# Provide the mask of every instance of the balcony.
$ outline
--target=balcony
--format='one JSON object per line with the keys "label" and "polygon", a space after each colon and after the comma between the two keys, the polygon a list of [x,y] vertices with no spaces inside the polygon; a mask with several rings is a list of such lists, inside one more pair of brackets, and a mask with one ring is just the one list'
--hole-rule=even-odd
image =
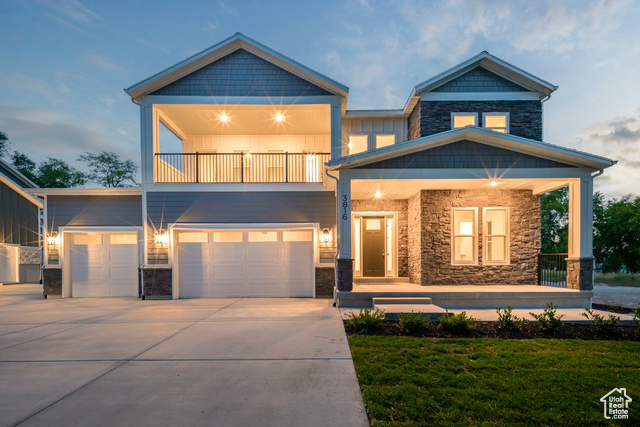
{"label": "balcony", "polygon": [[330,160],[330,153],[199,153],[156,153],[154,157],[154,179],[156,183],[322,183],[324,178],[324,164]]}

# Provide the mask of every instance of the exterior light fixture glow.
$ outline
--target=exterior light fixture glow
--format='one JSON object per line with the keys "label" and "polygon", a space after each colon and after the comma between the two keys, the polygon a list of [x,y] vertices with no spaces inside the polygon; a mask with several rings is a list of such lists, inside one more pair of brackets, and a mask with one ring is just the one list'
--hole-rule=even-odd
{"label": "exterior light fixture glow", "polygon": [[328,228],[324,228],[326,229],[323,229],[321,239],[322,237],[322,242],[326,244],[330,242],[331,238],[331,234],[329,229]]}
{"label": "exterior light fixture glow", "polygon": [[277,122],[281,122],[284,121],[284,115],[279,112],[274,116],[274,118]]}
{"label": "exterior light fixture glow", "polygon": [[490,184],[492,186],[496,186],[500,183],[497,181],[491,181]]}
{"label": "exterior light fixture glow", "polygon": [[163,246],[169,243],[169,236],[167,232],[163,230],[160,230],[156,232],[155,237],[155,243],[160,245]]}
{"label": "exterior light fixture glow", "polygon": [[245,157],[247,158],[251,158],[251,154],[252,153],[248,152],[246,154],[245,152]]}
{"label": "exterior light fixture glow", "polygon": [[219,120],[222,122],[228,122],[229,120],[229,116],[225,113],[223,113],[219,115]]}
{"label": "exterior light fixture glow", "polygon": [[47,245],[52,247],[56,247],[59,246],[60,238],[58,234],[54,233],[47,236]]}
{"label": "exterior light fixture glow", "polygon": [[378,189],[375,193],[375,198],[381,198],[382,196],[382,194],[380,190]]}

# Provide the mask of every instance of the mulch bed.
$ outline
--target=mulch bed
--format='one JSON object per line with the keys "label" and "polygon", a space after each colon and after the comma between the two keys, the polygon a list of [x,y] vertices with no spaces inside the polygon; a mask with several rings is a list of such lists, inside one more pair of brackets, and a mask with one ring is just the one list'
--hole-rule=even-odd
{"label": "mulch bed", "polygon": [[[535,322],[526,322],[519,331],[511,331],[500,329],[498,322],[484,322],[476,321],[474,329],[468,332],[454,333],[442,330],[437,323],[432,322],[426,331],[415,334],[408,334],[401,331],[398,322],[392,321],[385,321],[376,329],[366,335],[401,336],[407,336],[431,338],[489,338],[512,339],[534,339],[538,338],[561,339],[600,340],[625,341],[640,341],[640,328],[633,326],[617,326],[611,331],[602,331],[592,325],[585,325],[564,323],[558,329],[551,331],[545,331]],[[355,335],[353,327],[346,320],[344,324],[347,335]]]}
{"label": "mulch bed", "polygon": [[628,314],[633,313],[634,309],[620,306],[616,306],[600,304],[592,303],[592,308],[594,309],[616,313],[623,314]]}

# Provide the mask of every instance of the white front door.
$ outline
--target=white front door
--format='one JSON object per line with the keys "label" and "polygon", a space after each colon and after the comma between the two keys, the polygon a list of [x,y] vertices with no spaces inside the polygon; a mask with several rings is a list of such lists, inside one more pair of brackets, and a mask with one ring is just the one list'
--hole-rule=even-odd
{"label": "white front door", "polygon": [[271,229],[267,230],[231,230],[181,231],[177,233],[177,257],[180,293],[180,298],[221,297],[313,297],[314,293],[313,230],[286,230]]}
{"label": "white front door", "polygon": [[137,233],[93,233],[71,234],[69,238],[70,242],[70,269],[71,297],[78,297],[138,296],[138,248]]}

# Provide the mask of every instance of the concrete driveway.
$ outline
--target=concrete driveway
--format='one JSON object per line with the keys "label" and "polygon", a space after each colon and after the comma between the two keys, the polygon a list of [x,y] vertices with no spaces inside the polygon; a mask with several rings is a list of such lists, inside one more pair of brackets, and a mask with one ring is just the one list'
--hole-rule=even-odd
{"label": "concrete driveway", "polygon": [[227,299],[147,301],[131,298],[43,300],[40,285],[13,285],[0,287],[0,425],[49,426],[224,426],[275,425],[280,426],[369,425],[339,312],[325,299]]}

